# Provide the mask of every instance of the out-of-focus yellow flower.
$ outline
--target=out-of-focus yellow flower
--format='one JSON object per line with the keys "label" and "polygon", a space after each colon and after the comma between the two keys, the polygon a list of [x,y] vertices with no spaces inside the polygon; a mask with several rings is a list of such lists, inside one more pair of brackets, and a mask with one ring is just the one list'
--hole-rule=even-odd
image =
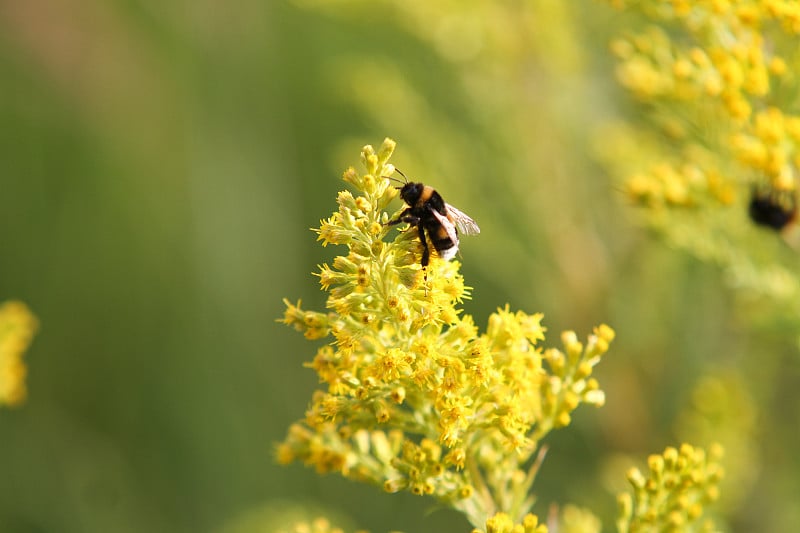
{"label": "out-of-focus yellow flower", "polygon": [[566,505],[562,510],[560,514],[559,527],[558,529],[559,533],[599,533],[602,529],[602,525],[599,519],[591,512],[585,509],[572,505]]}
{"label": "out-of-focus yellow flower", "polygon": [[[346,532],[342,529],[333,525],[327,518],[320,517],[310,521],[304,521],[298,522],[286,529],[281,529],[275,533],[344,533]],[[361,530],[354,533],[368,533],[367,531]]]}
{"label": "out-of-focus yellow flower", "polygon": [[616,529],[621,533],[648,531],[713,531],[713,524],[709,521],[702,521],[704,507],[717,499],[719,494],[718,485],[724,473],[719,461],[724,453],[719,445],[712,445],[708,451],[685,444],[678,449],[669,446],[661,455],[651,455],[648,459],[648,470],[646,474],[637,468],[632,468],[627,475],[633,493],[623,493],[618,496],[619,512]]}
{"label": "out-of-focus yellow flower", "polygon": [[0,405],[17,406],[25,401],[27,394],[26,381],[27,369],[22,359],[24,353],[27,349],[38,326],[38,322],[25,304],[15,301],[10,301],[0,305]]}
{"label": "out-of-focus yellow flower", "polygon": [[781,280],[793,277],[795,258],[783,265],[769,238],[755,228],[756,224],[777,230],[792,245],[790,227],[798,222],[796,212],[800,166],[800,117],[797,113],[796,96],[800,90],[800,78],[793,74],[800,69],[797,47],[800,7],[795,1],[737,2],[726,0],[674,1],[634,0],[610,2],[630,14],[631,28],[611,42],[611,52],[618,58],[617,78],[640,106],[635,126],[617,130],[618,138],[602,135],[597,152],[620,178],[630,199],[641,207],[644,219],[673,245],[686,249],[701,258],[722,265],[732,285],[744,293],[761,295],[783,317],[789,315],[800,324],[800,285],[775,287],[776,269]]}
{"label": "out-of-focus yellow flower", "polygon": [[500,512],[486,520],[485,530],[480,529],[476,529],[471,533],[547,533],[548,529],[545,524],[540,524],[538,518],[532,514],[527,514],[520,523],[516,523],[508,514]]}
{"label": "out-of-focus yellow flower", "polygon": [[[787,186],[787,182],[796,180],[796,169],[784,164],[797,158],[798,143],[781,128],[785,111],[780,106],[791,107],[795,92],[789,89],[782,77],[787,70],[786,55],[794,57],[794,41],[797,31],[797,7],[786,2],[753,3],[732,8],[729,4],[717,1],[683,2],[658,2],[643,0],[624,3],[624,9],[640,13],[651,24],[645,31],[613,41],[612,50],[619,59],[618,75],[619,81],[640,99],[646,100],[653,118],[668,116],[681,119],[697,142],[711,147],[722,161],[733,155],[745,166],[727,176],[731,184],[747,187],[755,171],[766,175],[768,180]],[[687,188],[687,197],[668,198],[668,202],[677,205],[702,205],[700,199]],[[773,86],[778,80],[783,83],[782,91],[774,94]],[[789,37],[771,34],[781,28]],[[677,181],[688,184],[687,178],[676,174]],[[753,157],[754,149],[760,150],[765,156]],[[773,105],[767,107],[768,96]],[[640,182],[634,189],[643,189]]]}

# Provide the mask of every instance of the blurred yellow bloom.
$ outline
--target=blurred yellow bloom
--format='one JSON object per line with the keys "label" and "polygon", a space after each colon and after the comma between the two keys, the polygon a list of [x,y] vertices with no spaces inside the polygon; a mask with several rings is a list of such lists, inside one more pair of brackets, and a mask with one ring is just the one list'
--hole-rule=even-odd
{"label": "blurred yellow bloom", "polygon": [[0,305],[0,405],[17,406],[25,401],[27,394],[25,379],[27,374],[27,369],[22,359],[24,353],[27,349],[38,326],[38,322],[25,304],[15,301],[9,301]]}
{"label": "blurred yellow bloom", "polygon": [[791,245],[790,230],[798,222],[796,211],[800,165],[800,116],[797,111],[796,96],[800,90],[800,57],[796,52],[800,18],[800,3],[787,1],[737,2],[726,0],[677,1],[631,0],[609,2],[628,13],[632,25],[612,40],[611,51],[617,60],[617,79],[639,106],[635,125],[615,129],[616,137],[603,132],[597,150],[612,172],[620,177],[629,199],[642,208],[642,217],[672,245],[684,248],[700,258],[721,265],[731,285],[750,297],[757,295],[776,310],[776,317],[791,316],[795,325],[800,325],[800,285],[777,287],[774,280],[794,278],[795,258],[787,260],[757,228],[756,224],[778,231]]}
{"label": "blurred yellow bloom", "polygon": [[707,451],[683,443],[679,449],[668,447],[661,455],[651,455],[648,459],[648,471],[645,475],[637,468],[633,468],[626,474],[633,491],[618,495],[619,512],[616,529],[621,533],[644,531],[702,531],[712,527],[710,523],[700,522],[704,507],[718,498],[718,485],[724,474],[720,461],[723,453],[720,446],[714,445]]}

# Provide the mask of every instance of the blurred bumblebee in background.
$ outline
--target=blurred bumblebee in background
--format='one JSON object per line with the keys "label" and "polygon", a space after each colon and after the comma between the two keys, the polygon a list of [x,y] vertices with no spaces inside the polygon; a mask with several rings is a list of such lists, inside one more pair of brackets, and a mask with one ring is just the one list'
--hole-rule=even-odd
{"label": "blurred bumblebee in background", "polygon": [[797,219],[797,198],[794,190],[782,190],[766,185],[755,185],[752,190],[749,206],[749,215],[755,224],[774,229],[776,231],[781,231]]}

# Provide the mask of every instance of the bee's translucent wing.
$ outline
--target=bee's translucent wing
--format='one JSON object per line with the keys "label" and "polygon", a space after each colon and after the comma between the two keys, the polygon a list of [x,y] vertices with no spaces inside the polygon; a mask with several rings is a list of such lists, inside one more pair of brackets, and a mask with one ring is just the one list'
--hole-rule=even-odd
{"label": "bee's translucent wing", "polygon": [[449,237],[453,243],[456,248],[459,242],[457,234],[456,227],[451,220],[446,217],[442,215],[434,209],[430,210],[445,229]]}
{"label": "bee's translucent wing", "polygon": [[465,235],[474,235],[480,233],[480,229],[475,221],[470,217],[456,208],[449,204],[446,204],[446,207],[451,219],[452,219],[459,231]]}

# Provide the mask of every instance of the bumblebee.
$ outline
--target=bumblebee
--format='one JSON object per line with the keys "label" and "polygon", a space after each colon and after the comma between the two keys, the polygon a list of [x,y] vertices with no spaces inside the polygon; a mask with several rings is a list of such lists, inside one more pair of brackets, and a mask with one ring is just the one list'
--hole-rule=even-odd
{"label": "bumblebee", "polygon": [[404,222],[416,227],[423,249],[421,260],[421,265],[424,269],[429,264],[430,254],[429,244],[442,259],[449,260],[456,256],[459,244],[458,233],[469,235],[479,234],[480,230],[475,221],[461,211],[446,203],[435,189],[420,182],[409,182],[403,173],[397,170],[406,180],[401,187],[397,187],[400,191],[400,197],[408,206],[397,218],[388,222],[389,226]]}
{"label": "bumblebee", "polygon": [[748,210],[750,218],[757,224],[771,228],[780,232],[797,218],[797,199],[794,191],[778,190],[771,187],[757,187],[753,188]]}

